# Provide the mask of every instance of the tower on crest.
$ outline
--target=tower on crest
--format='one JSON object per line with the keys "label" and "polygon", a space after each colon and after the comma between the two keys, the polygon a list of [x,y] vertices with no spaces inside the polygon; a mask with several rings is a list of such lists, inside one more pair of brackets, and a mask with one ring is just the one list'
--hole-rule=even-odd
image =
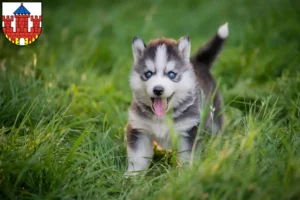
{"label": "tower on crest", "polygon": [[8,40],[15,44],[20,45],[26,45],[31,43],[35,41],[39,36],[41,32],[42,24],[42,16],[41,3],[25,3],[19,2],[21,3],[3,3],[2,6],[2,21],[4,22],[3,31]]}

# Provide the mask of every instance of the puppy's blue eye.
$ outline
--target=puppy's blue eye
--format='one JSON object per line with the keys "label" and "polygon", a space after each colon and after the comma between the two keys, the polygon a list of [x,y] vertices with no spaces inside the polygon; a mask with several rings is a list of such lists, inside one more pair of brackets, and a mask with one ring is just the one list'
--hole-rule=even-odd
{"label": "puppy's blue eye", "polygon": [[145,77],[148,78],[150,78],[152,76],[152,72],[150,71],[149,71],[145,73]]}
{"label": "puppy's blue eye", "polygon": [[168,73],[168,77],[171,79],[174,79],[175,78],[177,74],[171,71]]}

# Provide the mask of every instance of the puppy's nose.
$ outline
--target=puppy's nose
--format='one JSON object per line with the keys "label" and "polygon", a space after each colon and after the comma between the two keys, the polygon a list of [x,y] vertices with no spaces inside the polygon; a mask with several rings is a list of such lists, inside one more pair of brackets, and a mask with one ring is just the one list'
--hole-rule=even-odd
{"label": "puppy's nose", "polygon": [[164,90],[164,88],[160,86],[155,86],[153,90],[153,93],[158,96],[161,96],[163,94]]}

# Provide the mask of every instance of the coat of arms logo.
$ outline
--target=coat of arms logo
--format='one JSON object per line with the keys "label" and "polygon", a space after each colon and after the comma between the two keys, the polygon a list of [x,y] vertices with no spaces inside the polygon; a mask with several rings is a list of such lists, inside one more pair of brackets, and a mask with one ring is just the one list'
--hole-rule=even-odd
{"label": "coat of arms logo", "polygon": [[32,43],[37,40],[41,32],[42,28],[42,6],[41,2],[23,2],[25,3],[19,2],[20,3],[12,2],[2,2],[2,22],[3,32],[6,38],[11,42],[17,45],[27,45]]}

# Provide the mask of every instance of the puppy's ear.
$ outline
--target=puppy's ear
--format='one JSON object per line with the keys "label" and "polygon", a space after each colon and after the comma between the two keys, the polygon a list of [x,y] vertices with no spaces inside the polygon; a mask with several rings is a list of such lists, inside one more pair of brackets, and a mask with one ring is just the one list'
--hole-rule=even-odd
{"label": "puppy's ear", "polygon": [[178,45],[178,49],[181,55],[185,60],[189,60],[190,58],[190,52],[191,46],[189,36],[184,36],[180,38],[179,41]]}
{"label": "puppy's ear", "polygon": [[144,51],[146,47],[146,45],[142,39],[138,37],[134,37],[132,43],[132,48],[134,59],[136,62],[138,58],[142,56]]}

